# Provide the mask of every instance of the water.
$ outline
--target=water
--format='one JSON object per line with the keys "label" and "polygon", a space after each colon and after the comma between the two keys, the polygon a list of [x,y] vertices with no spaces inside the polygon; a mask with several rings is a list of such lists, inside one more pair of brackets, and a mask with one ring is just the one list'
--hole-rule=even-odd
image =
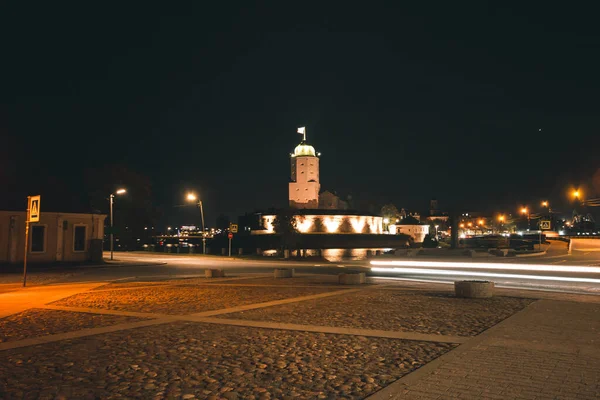
{"label": "water", "polygon": [[[377,251],[381,254],[394,249],[388,248],[355,248],[353,249],[323,249],[322,254],[325,259],[330,262],[356,261],[365,260],[371,255],[375,255]],[[317,256],[319,251],[315,249],[306,249],[306,256]],[[263,252],[263,256],[277,256],[277,250],[267,250]],[[292,257],[296,256],[295,251],[291,253]]]}

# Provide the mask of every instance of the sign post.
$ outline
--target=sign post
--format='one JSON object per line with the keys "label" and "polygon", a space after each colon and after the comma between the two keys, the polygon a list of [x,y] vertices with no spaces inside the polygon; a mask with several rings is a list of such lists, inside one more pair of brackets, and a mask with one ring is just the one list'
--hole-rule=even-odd
{"label": "sign post", "polygon": [[233,235],[234,234],[230,232],[228,233],[229,245],[229,251],[228,253],[230,258],[231,256],[231,246]]}
{"label": "sign post", "polygon": [[39,222],[40,216],[40,201],[41,195],[35,196],[28,196],[27,203],[27,208],[25,224],[25,231],[24,254],[24,259],[23,282],[23,287],[26,287],[27,273],[27,259],[29,239],[29,226],[30,222]]}

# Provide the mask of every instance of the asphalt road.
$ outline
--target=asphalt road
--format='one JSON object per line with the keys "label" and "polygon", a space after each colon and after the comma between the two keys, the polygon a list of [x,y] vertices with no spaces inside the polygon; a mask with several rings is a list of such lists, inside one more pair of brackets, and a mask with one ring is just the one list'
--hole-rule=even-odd
{"label": "asphalt road", "polygon": [[158,253],[115,253],[115,260],[155,265],[98,268],[91,270],[84,275],[84,280],[108,280],[162,276],[185,276],[202,275],[207,268],[220,268],[232,273],[269,273],[275,268],[293,268],[300,273],[314,273],[333,274],[349,271],[365,271],[370,275],[384,278],[451,283],[457,280],[490,280],[495,282],[497,286],[537,290],[593,294],[600,294],[600,252],[591,250],[573,251],[569,256],[566,244],[559,242],[550,246],[545,255],[532,257],[514,258],[495,257],[479,259],[453,257],[444,259],[429,257],[408,258],[404,257],[379,257],[367,261],[336,263],[305,261],[289,261],[265,258],[233,258],[214,256],[162,254]]}

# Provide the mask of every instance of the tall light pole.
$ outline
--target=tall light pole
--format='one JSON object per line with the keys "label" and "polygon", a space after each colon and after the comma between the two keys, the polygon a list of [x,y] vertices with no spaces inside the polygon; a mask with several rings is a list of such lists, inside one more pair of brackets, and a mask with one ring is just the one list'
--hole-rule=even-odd
{"label": "tall light pole", "polygon": [[206,254],[206,247],[205,228],[204,217],[202,201],[199,199],[197,197],[194,193],[188,193],[187,198],[188,201],[196,202],[194,201],[198,200],[197,206],[198,205],[199,207],[201,216],[202,228],[202,236],[203,250],[203,254]]}
{"label": "tall light pole", "polygon": [[110,208],[110,259],[113,260],[114,243],[113,238],[114,238],[113,229],[114,226],[113,221],[113,205],[115,194],[119,194],[118,195],[126,193],[126,189],[119,189],[114,193],[110,194],[109,198]]}
{"label": "tall light pole", "polygon": [[527,220],[528,224],[527,229],[530,230],[530,215],[529,211],[527,207],[523,207],[522,209],[521,207],[521,212],[523,215],[527,215]]}

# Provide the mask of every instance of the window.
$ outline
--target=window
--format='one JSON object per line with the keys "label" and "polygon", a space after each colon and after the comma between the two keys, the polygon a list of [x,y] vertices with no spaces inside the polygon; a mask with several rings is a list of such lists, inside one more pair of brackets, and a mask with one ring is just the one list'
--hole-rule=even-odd
{"label": "window", "polygon": [[35,252],[40,253],[45,251],[45,225],[32,225],[30,228],[30,234],[31,238],[30,247],[30,252],[33,253]]}
{"label": "window", "polygon": [[75,226],[74,228],[73,245],[73,251],[76,252],[81,252],[85,251],[86,247],[86,226]]}

